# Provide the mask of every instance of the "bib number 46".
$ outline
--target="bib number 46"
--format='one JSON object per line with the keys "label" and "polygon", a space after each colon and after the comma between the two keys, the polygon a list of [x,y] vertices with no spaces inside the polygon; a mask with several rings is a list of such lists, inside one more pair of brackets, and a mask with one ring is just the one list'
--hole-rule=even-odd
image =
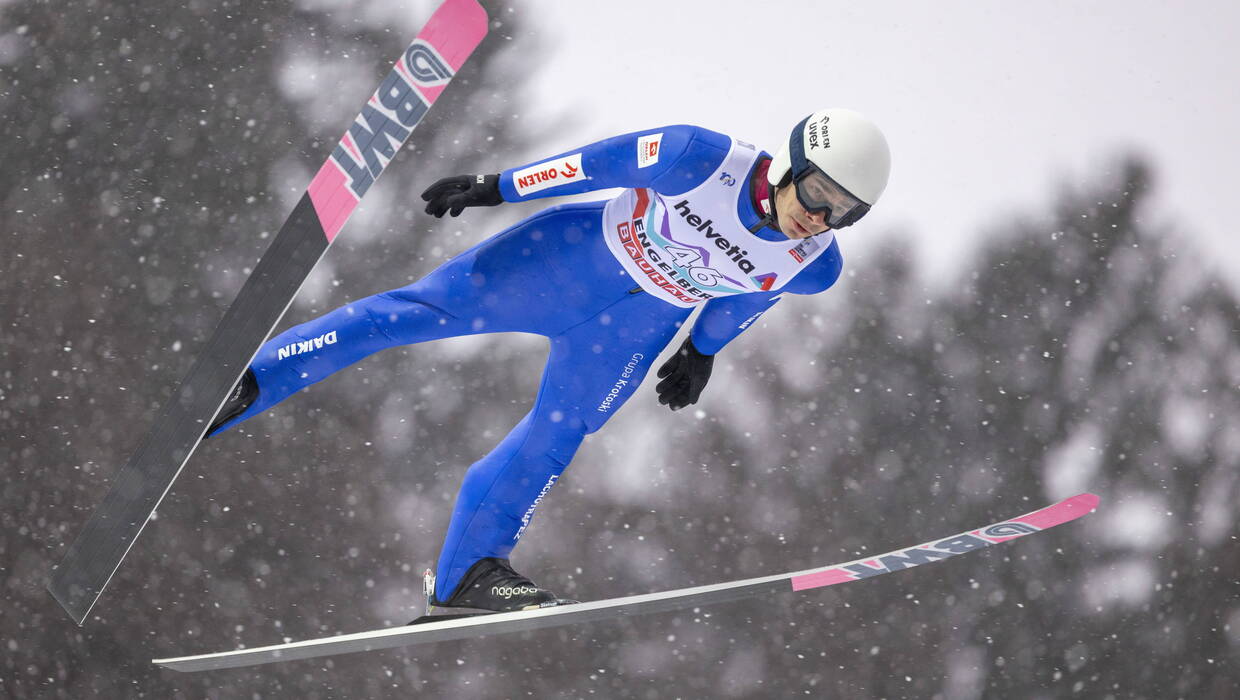
{"label": "bib number 46", "polygon": [[665,250],[672,255],[674,264],[686,270],[689,277],[696,283],[703,286],[710,287],[718,284],[722,275],[712,268],[700,265],[701,256],[697,251],[687,248],[676,246],[666,246]]}

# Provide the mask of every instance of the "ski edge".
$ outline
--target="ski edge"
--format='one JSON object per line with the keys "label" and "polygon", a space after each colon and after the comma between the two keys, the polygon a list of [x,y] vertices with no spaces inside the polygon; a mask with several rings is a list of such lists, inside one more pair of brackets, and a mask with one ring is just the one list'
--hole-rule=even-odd
{"label": "ski edge", "polygon": [[1030,513],[944,538],[937,538],[922,544],[844,563],[793,572],[728,582],[529,611],[501,613],[415,626],[405,626],[255,648],[151,660],[155,664],[181,672],[226,669],[339,654],[369,651],[471,637],[474,627],[492,627],[490,634],[500,634],[686,608],[755,596],[769,592],[806,590],[844,581],[805,585],[809,577],[889,557],[897,557],[965,537],[977,537],[985,543],[955,551],[940,551],[941,557],[908,562],[896,569],[889,568],[847,580],[857,580],[938,561],[1015,539],[1075,520],[1097,509],[1099,497],[1091,493],[1082,493]]}

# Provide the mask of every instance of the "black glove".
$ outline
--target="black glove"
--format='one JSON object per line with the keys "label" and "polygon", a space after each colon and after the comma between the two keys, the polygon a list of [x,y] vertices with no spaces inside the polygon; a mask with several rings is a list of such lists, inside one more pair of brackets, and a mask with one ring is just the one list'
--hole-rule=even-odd
{"label": "black glove", "polygon": [[660,404],[667,405],[674,411],[697,402],[711,375],[714,356],[701,354],[693,344],[691,338],[687,337],[682,345],[676,352],[658,371],[657,375],[661,380],[656,388]]}
{"label": "black glove", "polygon": [[420,197],[428,203],[425,209],[426,213],[439,218],[447,213],[456,218],[465,208],[475,206],[495,206],[504,202],[499,189],[499,174],[491,175],[460,175],[440,179],[424,191]]}

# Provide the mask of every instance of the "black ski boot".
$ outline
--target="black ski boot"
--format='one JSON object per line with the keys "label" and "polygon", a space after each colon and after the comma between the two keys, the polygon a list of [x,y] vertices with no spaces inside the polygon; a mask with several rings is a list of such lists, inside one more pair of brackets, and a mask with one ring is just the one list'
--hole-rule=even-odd
{"label": "black ski boot", "polygon": [[256,378],[252,369],[247,368],[213,422],[209,427],[203,439],[212,436],[219,427],[243,413],[258,397],[259,391]]}
{"label": "black ski boot", "polygon": [[426,613],[409,624],[414,624],[490,613],[529,610],[577,603],[578,601],[559,598],[555,594],[536,585],[528,578],[514,571],[507,559],[485,558],[475,563],[465,574],[456,588],[446,601],[439,601],[435,596],[435,575],[429,568],[424,575],[424,591],[427,597]]}

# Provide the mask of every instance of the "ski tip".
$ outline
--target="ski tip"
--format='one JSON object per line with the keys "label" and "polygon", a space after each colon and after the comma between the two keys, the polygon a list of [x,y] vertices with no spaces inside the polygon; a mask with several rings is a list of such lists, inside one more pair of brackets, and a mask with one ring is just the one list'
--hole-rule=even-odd
{"label": "ski tip", "polygon": [[45,587],[47,591],[69,616],[78,627],[82,627],[90,611],[98,597],[98,593],[93,597],[89,596],[81,585],[68,582],[62,574],[63,568],[59,567],[52,572],[52,576]]}
{"label": "ski tip", "polygon": [[489,19],[485,9],[477,0],[444,0],[437,12],[441,11],[445,13],[452,22],[461,26],[480,27],[484,34],[488,27]]}
{"label": "ski tip", "polygon": [[[446,62],[453,74],[458,71],[487,34],[489,29],[489,18],[477,0],[444,0],[434,12],[416,39],[430,45],[439,58]],[[420,86],[428,103],[434,102],[447,81],[437,80]],[[418,72],[417,67],[411,66],[414,73]]]}
{"label": "ski tip", "polygon": [[1096,494],[1085,492],[1072,497],[1063,502],[1075,508],[1079,507],[1083,509],[1087,512],[1091,512],[1097,509],[1101,499]]}

